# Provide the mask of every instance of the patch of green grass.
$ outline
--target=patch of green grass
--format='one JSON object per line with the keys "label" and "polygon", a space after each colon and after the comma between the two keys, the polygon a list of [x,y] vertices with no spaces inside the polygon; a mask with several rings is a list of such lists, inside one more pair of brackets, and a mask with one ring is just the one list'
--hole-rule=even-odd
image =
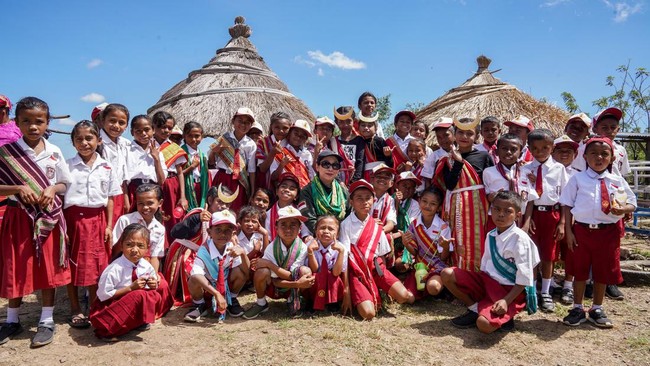
{"label": "patch of green grass", "polygon": [[650,258],[650,251],[648,250],[641,249],[637,248],[633,248],[631,251],[632,254],[638,254],[643,256],[646,258]]}
{"label": "patch of green grass", "polygon": [[280,318],[276,323],[277,327],[281,329],[289,329],[294,328],[297,326],[297,322],[293,319],[287,318]]}
{"label": "patch of green grass", "polygon": [[554,313],[557,317],[561,319],[567,316],[569,312],[571,306],[567,306],[557,303],[556,304],[554,312]]}
{"label": "patch of green grass", "polygon": [[647,334],[643,334],[645,335],[634,336],[627,338],[627,342],[629,347],[636,348],[645,348],[649,346],[650,346],[650,336]]}

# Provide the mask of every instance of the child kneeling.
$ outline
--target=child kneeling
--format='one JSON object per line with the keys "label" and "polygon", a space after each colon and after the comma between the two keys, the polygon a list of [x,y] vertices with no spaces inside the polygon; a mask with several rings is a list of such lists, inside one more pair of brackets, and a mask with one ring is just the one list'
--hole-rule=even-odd
{"label": "child kneeling", "polygon": [[206,294],[212,297],[212,308],[214,315],[219,314],[219,323],[224,322],[226,309],[232,317],[240,317],[244,312],[237,299],[237,295],[248,279],[250,264],[248,257],[244,248],[234,245],[231,241],[235,230],[237,226],[234,214],[228,210],[212,213],[209,227],[207,231],[209,236],[207,243],[201,246],[197,252],[197,256],[193,264],[188,283],[192,301],[195,307],[186,314],[184,320],[188,322],[197,322],[205,313],[207,309],[204,298]]}
{"label": "child kneeling", "polygon": [[153,267],[144,257],[147,253],[150,241],[148,228],[140,224],[129,224],[123,231],[117,245],[121,247],[122,255],[110,264],[103,272],[99,280],[97,292],[97,297],[90,310],[90,321],[98,337],[114,341],[118,337],[136,329],[146,330],[159,318],[168,312],[173,304],[173,300],[166,281],[161,274],[157,274]]}
{"label": "child kneeling", "polygon": [[516,221],[521,217],[521,197],[513,191],[499,191],[492,203],[492,219],[497,227],[486,236],[485,251],[481,259],[480,272],[474,272],[457,268],[447,268],[440,273],[445,287],[468,307],[468,311],[463,315],[452,319],[452,324],[459,328],[467,328],[475,326],[483,333],[491,333],[499,329],[510,330],[514,327],[514,316],[525,308],[531,313],[536,311],[536,295],[534,285],[534,268],[540,261],[535,245],[527,234],[516,225]]}

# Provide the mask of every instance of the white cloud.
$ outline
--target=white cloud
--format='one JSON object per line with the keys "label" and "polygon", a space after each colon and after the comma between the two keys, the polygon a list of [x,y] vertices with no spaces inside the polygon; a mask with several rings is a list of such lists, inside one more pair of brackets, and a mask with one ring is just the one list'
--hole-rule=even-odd
{"label": "white cloud", "polygon": [[88,69],[93,69],[101,65],[104,62],[100,59],[96,58],[94,59],[93,59],[89,62],[86,65]]}
{"label": "white cloud", "polygon": [[308,60],[306,60],[301,56],[296,56],[293,61],[296,63],[301,64],[303,64],[311,68],[316,66],[316,63],[312,61]]}
{"label": "white cloud", "polygon": [[64,118],[66,119],[61,119],[57,120],[60,125],[73,126],[77,123],[77,122],[70,118]]}
{"label": "white cloud", "polygon": [[333,52],[328,55],[323,54],[319,49],[315,51],[308,51],[308,56],[313,60],[321,63],[326,65],[330,67],[348,70],[364,69],[367,66],[363,62],[351,59],[343,54],[342,52],[336,51]]}
{"label": "white cloud", "polygon": [[642,3],[637,3],[633,5],[630,5],[626,2],[612,2],[607,0],[603,0],[603,1],[607,7],[614,10],[615,14],[614,21],[618,23],[625,22],[628,18],[628,17],[641,11],[642,7]]}
{"label": "white cloud", "polygon": [[93,92],[92,93],[82,96],[81,99],[83,102],[94,103],[101,103],[105,101],[106,99],[103,95]]}
{"label": "white cloud", "polygon": [[319,67],[318,70],[317,74],[319,75],[317,76],[322,76],[320,77],[324,76],[324,72],[322,68]]}
{"label": "white cloud", "polygon": [[570,1],[571,0],[548,0],[541,4],[540,7],[554,7],[556,6]]}

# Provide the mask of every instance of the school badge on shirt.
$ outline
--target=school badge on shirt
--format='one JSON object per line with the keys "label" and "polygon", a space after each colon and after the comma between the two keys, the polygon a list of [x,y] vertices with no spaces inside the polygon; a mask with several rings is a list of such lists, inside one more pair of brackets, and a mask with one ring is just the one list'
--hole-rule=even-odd
{"label": "school badge on shirt", "polygon": [[49,164],[46,168],[46,177],[50,180],[54,179],[55,175],[55,167],[50,165]]}

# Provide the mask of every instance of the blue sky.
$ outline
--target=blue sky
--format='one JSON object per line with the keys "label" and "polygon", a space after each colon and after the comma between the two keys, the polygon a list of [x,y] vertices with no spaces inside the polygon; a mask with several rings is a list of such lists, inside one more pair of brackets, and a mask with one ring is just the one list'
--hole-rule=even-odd
{"label": "blue sky", "polygon": [[[551,0],[541,1],[515,0],[493,1],[466,0],[414,1],[209,1],[69,1],[5,0],[3,6],[5,37],[0,94],[8,95],[14,103],[23,96],[34,95],[48,101],[54,114],[71,114],[71,120],[51,123],[53,128],[69,130],[74,121],[88,119],[93,106],[103,101],[124,103],[135,114],[145,113],[166,90],[211,59],[215,51],[229,41],[228,29],[237,15],[243,15],[253,31],[251,39],[269,66],[316,115],[330,114],[333,105],[355,105],[359,93],[369,90],[379,96],[391,93],[393,114],[410,102],[428,103],[470,77],[476,69],[475,57],[483,53],[493,60],[491,69],[504,69],[494,75],[539,98],[545,98],[562,106],[560,92],[571,91],[585,112],[594,114],[591,101],[612,91],[605,85],[605,76],[614,74],[617,66],[631,60],[633,67],[649,67],[650,18],[647,0]],[[53,141],[63,147],[66,157],[73,153],[66,137],[56,136]]]}

